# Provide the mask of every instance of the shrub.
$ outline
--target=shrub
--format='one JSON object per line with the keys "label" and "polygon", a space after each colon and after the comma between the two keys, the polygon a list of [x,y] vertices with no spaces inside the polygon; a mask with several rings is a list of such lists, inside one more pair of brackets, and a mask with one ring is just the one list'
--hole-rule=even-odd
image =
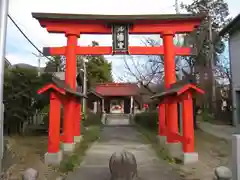
{"label": "shrub", "polygon": [[138,124],[145,128],[156,130],[158,126],[158,112],[156,111],[151,111],[149,112],[143,112],[135,115],[134,117],[134,121]]}
{"label": "shrub", "polygon": [[84,127],[85,126],[96,125],[100,125],[102,124],[101,120],[102,114],[100,113],[96,113],[88,112],[87,117],[86,115],[86,119],[83,120]]}

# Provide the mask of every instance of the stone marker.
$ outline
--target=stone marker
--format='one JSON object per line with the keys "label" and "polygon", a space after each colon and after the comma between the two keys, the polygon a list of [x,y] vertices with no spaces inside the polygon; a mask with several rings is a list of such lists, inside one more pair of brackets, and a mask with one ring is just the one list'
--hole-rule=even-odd
{"label": "stone marker", "polygon": [[109,167],[111,175],[111,180],[132,180],[136,178],[137,176],[137,164],[135,156],[131,153],[125,150],[124,150],[120,152],[114,152],[110,158],[109,163]]}
{"label": "stone marker", "polygon": [[214,180],[232,180],[232,173],[230,169],[226,167],[222,166],[218,167],[214,170]]}
{"label": "stone marker", "polygon": [[240,134],[238,133],[232,135],[232,159],[231,157],[232,165],[232,170],[231,168],[232,172],[233,178],[235,180],[239,180],[240,178],[240,152],[239,154],[240,150]]}
{"label": "stone marker", "polygon": [[39,175],[37,170],[36,172],[36,170],[32,168],[29,168],[26,170],[25,171],[23,174],[22,179],[25,180],[37,180],[38,179],[38,175]]}

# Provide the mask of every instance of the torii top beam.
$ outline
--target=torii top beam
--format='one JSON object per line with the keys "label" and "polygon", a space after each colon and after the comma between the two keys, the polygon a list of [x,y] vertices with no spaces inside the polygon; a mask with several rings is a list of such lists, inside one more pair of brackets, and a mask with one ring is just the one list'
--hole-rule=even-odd
{"label": "torii top beam", "polygon": [[165,32],[170,31],[174,33],[187,33],[193,31],[194,28],[198,26],[205,16],[201,15],[181,14],[175,14],[153,15],[101,15],[67,14],[45,13],[32,13],[32,16],[39,21],[42,27],[46,27],[47,31],[53,33],[57,33],[92,34],[111,34],[112,32],[111,25],[115,23],[126,24],[130,24],[129,33],[132,34],[160,34]]}

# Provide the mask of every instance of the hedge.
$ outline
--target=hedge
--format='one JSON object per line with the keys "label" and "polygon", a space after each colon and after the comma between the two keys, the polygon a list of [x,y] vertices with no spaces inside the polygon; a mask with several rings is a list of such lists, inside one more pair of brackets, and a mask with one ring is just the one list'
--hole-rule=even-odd
{"label": "hedge", "polygon": [[134,117],[134,121],[138,124],[145,128],[150,129],[156,130],[158,126],[158,112],[156,111],[152,111],[148,112],[143,112],[135,115]]}
{"label": "hedge", "polygon": [[[87,117],[82,119],[83,125],[87,126],[92,125],[100,125],[101,123],[101,113],[95,113],[97,114],[90,112],[88,112],[87,116],[85,116]],[[50,114],[46,114],[43,119],[43,124],[47,127],[48,127],[49,115]],[[63,111],[61,111],[61,115],[60,118],[61,116],[60,122],[61,120],[61,129],[63,125]]]}
{"label": "hedge", "polygon": [[83,121],[84,126],[99,125],[101,125],[102,124],[101,119],[102,115],[103,114],[99,113],[88,112],[85,120],[84,118]]}

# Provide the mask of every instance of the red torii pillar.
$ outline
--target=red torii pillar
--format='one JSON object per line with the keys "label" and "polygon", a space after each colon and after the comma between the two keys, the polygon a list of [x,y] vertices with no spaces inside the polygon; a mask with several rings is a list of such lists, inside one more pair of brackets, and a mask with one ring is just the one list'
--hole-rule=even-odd
{"label": "red torii pillar", "polygon": [[47,164],[59,165],[62,159],[62,152],[60,149],[60,116],[61,102],[63,105],[65,101],[64,98],[65,94],[66,94],[64,90],[55,86],[53,83],[46,85],[40,89],[38,90],[38,94],[41,94],[47,91],[50,91],[50,101],[49,120],[48,139],[48,150],[44,157],[46,165]]}
{"label": "red torii pillar", "polygon": [[[76,141],[80,141],[81,138],[80,133],[80,124],[77,122],[80,121],[76,118],[80,118],[80,107],[79,103],[81,102],[76,102],[75,99],[64,104],[64,114],[63,135],[63,151],[68,151],[66,152],[73,151],[74,149],[74,144]],[[66,55],[65,53],[66,59],[65,82],[71,88],[75,90],[76,90],[76,53],[77,41],[79,37],[79,34],[70,32],[67,32],[65,35],[67,38]]]}
{"label": "red torii pillar", "polygon": [[59,153],[60,141],[60,115],[61,103],[59,95],[55,92],[54,91],[50,93],[50,98],[49,123],[49,129],[48,146],[48,153],[52,154]]}
{"label": "red torii pillar", "polygon": [[[163,39],[164,53],[164,61],[165,81],[165,87],[166,89],[170,88],[171,84],[176,83],[175,61],[175,57],[174,44],[173,39],[175,35],[174,32],[168,31],[170,32],[164,32],[162,35]],[[166,111],[167,127],[169,131],[174,133],[178,133],[178,114],[177,103],[172,103],[165,106],[166,107]],[[169,143],[173,143],[177,142],[176,140],[172,139],[169,137],[167,137],[167,142]]]}
{"label": "red torii pillar", "polygon": [[[159,132],[158,132],[160,144],[165,145],[167,142],[168,146],[167,147],[169,151],[181,151],[181,145],[178,140],[171,138],[171,136],[167,136],[165,132],[165,128],[167,128],[167,131],[174,133],[178,133],[178,111],[177,104],[176,102],[168,103],[164,103],[164,99],[163,102],[159,104]],[[162,40],[163,38],[164,56],[164,69],[165,75],[164,79],[165,85],[165,89],[166,89],[170,88],[171,84],[176,83],[175,61],[175,48],[173,40],[175,35],[175,32],[171,31],[166,31],[161,34]]]}

